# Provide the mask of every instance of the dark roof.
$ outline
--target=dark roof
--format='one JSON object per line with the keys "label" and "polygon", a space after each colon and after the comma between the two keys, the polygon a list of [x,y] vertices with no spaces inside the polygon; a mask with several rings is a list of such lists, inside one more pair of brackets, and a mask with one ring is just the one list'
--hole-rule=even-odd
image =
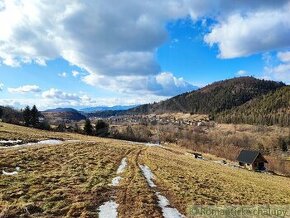
{"label": "dark roof", "polygon": [[268,163],[267,162],[267,161],[262,155],[259,151],[246,150],[242,150],[237,158],[237,161],[244,163],[251,164],[255,161],[258,156],[261,155],[262,159],[264,159],[264,162]]}

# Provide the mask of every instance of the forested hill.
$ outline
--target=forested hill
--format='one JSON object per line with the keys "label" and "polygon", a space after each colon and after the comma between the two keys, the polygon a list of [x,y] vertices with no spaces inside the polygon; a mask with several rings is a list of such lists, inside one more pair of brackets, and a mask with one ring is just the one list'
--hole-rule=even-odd
{"label": "forested hill", "polygon": [[126,111],[132,114],[151,113],[178,112],[196,113],[209,114],[215,114],[223,111],[228,110],[241,105],[252,99],[269,93],[276,90],[286,85],[284,83],[271,81],[261,80],[251,77],[239,77],[213,83],[198,90],[189,93],[185,93],[164,101],[157,103],[143,105]]}
{"label": "forested hill", "polygon": [[238,107],[220,113],[215,116],[215,120],[219,122],[232,123],[246,123],[250,124],[273,125],[277,124],[284,126],[290,126],[290,86],[286,86],[263,96],[261,96],[246,103]]}

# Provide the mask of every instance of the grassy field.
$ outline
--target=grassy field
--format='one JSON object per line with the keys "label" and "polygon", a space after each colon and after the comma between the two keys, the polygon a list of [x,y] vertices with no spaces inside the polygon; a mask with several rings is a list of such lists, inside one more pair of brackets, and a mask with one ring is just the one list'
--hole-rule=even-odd
{"label": "grassy field", "polygon": [[[55,138],[63,140],[73,139],[78,141],[66,141],[58,145],[43,145],[15,148],[0,148],[0,217],[98,217],[98,207],[115,196],[118,207],[118,217],[163,217],[154,191],[158,191],[169,199],[171,206],[176,207],[181,213],[186,215],[187,208],[192,205],[259,204],[290,204],[290,179],[266,174],[256,173],[245,170],[220,165],[211,161],[196,160],[189,154],[187,150],[169,145],[165,147],[151,147],[129,143],[125,141],[98,138],[74,134],[67,134],[42,131],[0,123],[0,139],[20,139],[26,142]],[[154,188],[149,187],[140,169],[139,164],[145,164],[150,168],[155,176],[154,182],[158,186]],[[111,181],[116,175],[116,171],[121,161],[126,156],[128,164],[122,176],[123,178],[118,186],[111,186]],[[13,176],[3,175],[1,170],[12,171],[17,167],[21,167],[19,173]]]}

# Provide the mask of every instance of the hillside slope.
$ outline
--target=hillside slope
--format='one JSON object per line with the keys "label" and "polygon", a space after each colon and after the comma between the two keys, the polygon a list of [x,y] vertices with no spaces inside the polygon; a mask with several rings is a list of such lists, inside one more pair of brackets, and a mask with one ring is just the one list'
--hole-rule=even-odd
{"label": "hillside slope", "polygon": [[290,86],[286,86],[263,96],[261,96],[246,103],[238,107],[223,112],[216,115],[215,118],[216,121],[228,123],[246,123],[250,124],[273,125],[278,124],[284,126],[290,126]]}
{"label": "hillside slope", "polygon": [[86,116],[85,116],[78,111],[74,109],[70,108],[59,108],[55,109],[47,110],[43,112],[42,113],[47,120],[51,123],[55,123],[71,121],[78,121],[86,119]]}
{"label": "hillside slope", "polygon": [[[120,217],[151,217],[162,218],[163,209],[158,198],[162,197],[163,201],[168,199],[168,210],[176,209],[187,217],[190,217],[187,210],[194,205],[272,205],[290,205],[290,193],[289,178],[253,172],[221,164],[211,160],[197,160],[184,149],[172,145],[156,146],[146,146],[146,144],[135,144],[124,141],[100,138],[74,134],[64,134],[62,139],[79,139],[71,141],[66,140],[57,145],[29,145],[25,147],[5,148],[0,148],[0,172],[14,172],[19,169],[13,176],[2,173],[0,177],[1,196],[0,201],[0,217],[98,217],[100,206],[110,202],[116,205],[115,213]],[[0,138],[4,140],[18,139],[27,140],[31,138],[31,131],[34,135],[33,140],[40,140],[44,138],[56,138],[56,133],[0,123]],[[122,172],[118,173],[120,165],[125,160],[125,164]],[[118,183],[112,184],[117,179]],[[57,133],[59,138],[61,133]]]}
{"label": "hillside slope", "polygon": [[189,93],[185,93],[159,103],[149,104],[143,105],[130,110],[127,112],[134,113],[152,113],[175,112],[185,112],[207,114],[217,113],[234,107],[239,106],[252,99],[259,96],[264,95],[281,87],[286,85],[285,84],[272,81],[261,80],[251,77],[240,77],[217,82],[216,82],[198,90]]}

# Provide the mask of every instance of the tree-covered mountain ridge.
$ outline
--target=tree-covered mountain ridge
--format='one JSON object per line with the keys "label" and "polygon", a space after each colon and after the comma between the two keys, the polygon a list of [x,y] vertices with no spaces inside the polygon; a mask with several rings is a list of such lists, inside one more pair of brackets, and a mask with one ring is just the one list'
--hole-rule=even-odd
{"label": "tree-covered mountain ridge", "polygon": [[240,77],[231,79],[215,82],[200,89],[187,93],[182,94],[158,103],[142,105],[138,107],[128,110],[128,112],[135,113],[152,113],[175,112],[210,114],[215,114],[241,105],[255,98],[270,93],[286,85],[281,82],[270,81],[257,79],[253,77]]}

